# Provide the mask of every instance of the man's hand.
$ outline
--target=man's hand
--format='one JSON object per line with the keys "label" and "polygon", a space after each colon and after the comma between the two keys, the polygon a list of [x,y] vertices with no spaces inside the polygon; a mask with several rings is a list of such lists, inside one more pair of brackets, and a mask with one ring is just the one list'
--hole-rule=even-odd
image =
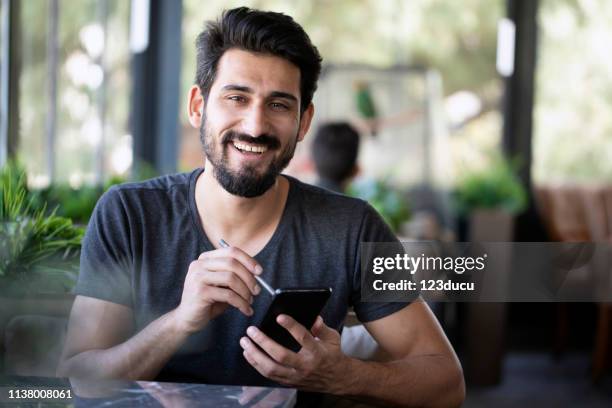
{"label": "man's hand", "polygon": [[186,331],[191,333],[201,329],[210,321],[226,310],[228,306],[233,306],[249,317],[254,313],[251,307],[253,296],[259,294],[261,289],[254,278],[253,274],[260,274],[263,270],[256,260],[238,248],[231,247],[214,250],[202,253],[199,258],[191,263],[185,281],[180,305],[176,309],[176,316]]}
{"label": "man's hand", "polygon": [[318,317],[310,332],[288,315],[279,315],[276,320],[280,325],[290,332],[303,348],[297,353],[293,352],[275,342],[255,327],[251,326],[247,330],[248,337],[241,338],[240,343],[244,350],[244,357],[256,370],[264,376],[277,382],[310,391],[315,391],[331,393],[339,393],[343,387],[342,380],[347,378],[346,371],[351,359],[343,354],[340,347],[340,333],[325,325],[322,318]]}

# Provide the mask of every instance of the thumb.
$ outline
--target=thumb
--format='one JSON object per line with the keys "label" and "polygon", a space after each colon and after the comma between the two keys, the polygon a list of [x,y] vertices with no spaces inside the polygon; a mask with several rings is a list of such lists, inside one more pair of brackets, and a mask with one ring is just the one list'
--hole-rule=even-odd
{"label": "thumb", "polygon": [[324,341],[332,340],[339,334],[335,330],[325,324],[321,316],[318,316],[313,326],[311,331],[314,336],[319,338]]}

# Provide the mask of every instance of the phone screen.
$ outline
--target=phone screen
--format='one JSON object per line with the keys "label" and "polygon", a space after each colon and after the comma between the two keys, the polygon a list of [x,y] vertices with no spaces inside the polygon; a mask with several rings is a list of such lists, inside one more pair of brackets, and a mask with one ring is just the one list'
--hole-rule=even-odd
{"label": "phone screen", "polygon": [[277,289],[274,297],[265,315],[258,326],[266,335],[281,345],[296,352],[302,347],[286,329],[277,323],[276,319],[279,314],[285,314],[290,316],[309,330],[315,322],[317,317],[321,312],[332,292],[331,288],[287,288],[283,289]]}

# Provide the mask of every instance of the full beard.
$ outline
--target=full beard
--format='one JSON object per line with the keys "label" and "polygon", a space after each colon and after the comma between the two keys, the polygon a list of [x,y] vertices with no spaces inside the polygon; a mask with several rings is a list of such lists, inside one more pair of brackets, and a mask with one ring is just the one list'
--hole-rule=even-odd
{"label": "full beard", "polygon": [[200,130],[200,138],[202,142],[204,152],[208,160],[213,166],[213,175],[220,185],[228,192],[233,195],[248,198],[261,196],[273,186],[277,177],[288,165],[294,154],[297,143],[297,135],[281,152],[280,156],[274,158],[263,173],[259,174],[256,167],[249,165],[245,165],[236,171],[229,168],[227,149],[234,148],[230,145],[234,139],[268,147],[272,151],[280,148],[280,143],[277,138],[271,135],[262,135],[255,138],[248,135],[230,131],[226,132],[220,144],[215,144],[214,137],[207,131],[203,120]]}

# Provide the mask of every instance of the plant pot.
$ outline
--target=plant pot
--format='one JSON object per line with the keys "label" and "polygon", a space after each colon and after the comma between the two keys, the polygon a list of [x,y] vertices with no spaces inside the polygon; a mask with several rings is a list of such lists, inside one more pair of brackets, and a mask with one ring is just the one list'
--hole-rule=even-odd
{"label": "plant pot", "polygon": [[[14,297],[0,296],[0,357],[0,372],[5,372],[5,342],[6,338],[5,333],[7,326],[12,322],[19,323],[21,328],[25,327],[24,337],[31,337],[27,329],[28,322],[35,322],[36,327],[32,327],[31,333],[37,333],[36,329],[40,326],[39,322],[44,322],[44,324],[61,324],[61,319],[67,319],[70,313],[75,296],[71,294],[39,294],[35,295],[28,295],[21,297]],[[27,316],[27,318],[21,319],[18,318]],[[12,343],[15,344],[15,339],[12,339]],[[47,322],[46,317],[50,318]]]}
{"label": "plant pot", "polygon": [[504,210],[488,209],[480,209],[474,211],[470,214],[467,235],[469,241],[494,242],[510,242],[513,238],[514,216]]}
{"label": "plant pot", "polygon": [[[500,384],[503,359],[505,351],[505,340],[507,307],[504,302],[488,302],[486,303],[466,303],[466,321],[464,334],[467,356],[465,364],[466,378],[471,385],[486,386]],[[469,216],[467,235],[468,241],[475,242],[510,242],[513,238],[514,216],[502,210],[476,210]],[[507,259],[499,264],[506,266],[494,270],[496,287],[501,296],[506,289],[509,279],[511,260],[510,247],[507,253],[500,253],[496,256],[502,256]]]}

